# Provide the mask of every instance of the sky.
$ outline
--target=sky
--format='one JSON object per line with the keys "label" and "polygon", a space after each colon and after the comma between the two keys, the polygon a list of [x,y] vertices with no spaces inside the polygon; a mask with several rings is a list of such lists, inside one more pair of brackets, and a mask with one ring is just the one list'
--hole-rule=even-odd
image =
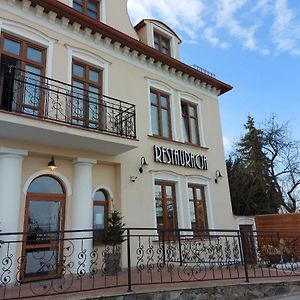
{"label": "sky", "polygon": [[231,147],[242,135],[245,131],[243,126],[246,122],[248,114],[253,116],[258,126],[273,114],[276,115],[278,123],[288,122],[292,137],[300,140],[300,0],[136,0],[128,0],[128,9],[131,20],[134,26],[143,18],[153,18],[161,20],[171,27],[181,38],[183,42],[180,46],[181,60],[190,65],[195,64],[215,74],[217,78],[233,86],[233,90],[220,97],[220,109],[224,143],[226,154],[230,152]]}

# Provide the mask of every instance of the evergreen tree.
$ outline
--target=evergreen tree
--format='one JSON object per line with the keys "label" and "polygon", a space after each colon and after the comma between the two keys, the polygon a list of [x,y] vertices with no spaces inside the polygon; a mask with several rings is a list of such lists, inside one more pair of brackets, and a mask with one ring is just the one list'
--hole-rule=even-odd
{"label": "evergreen tree", "polygon": [[255,123],[253,118],[249,116],[245,128],[247,131],[243,138],[237,143],[234,158],[230,157],[227,161],[227,165],[233,212],[238,215],[252,215],[277,213],[281,203],[280,195],[277,191],[270,175],[269,174],[270,162],[263,150],[265,141],[264,138],[263,131],[255,127]]}
{"label": "evergreen tree", "polygon": [[122,217],[119,211],[115,210],[114,210],[108,219],[109,224],[107,232],[105,236],[104,241],[106,244],[111,245],[114,247],[124,242],[125,238],[123,234],[124,234],[124,229],[122,228],[126,225],[122,222]]}

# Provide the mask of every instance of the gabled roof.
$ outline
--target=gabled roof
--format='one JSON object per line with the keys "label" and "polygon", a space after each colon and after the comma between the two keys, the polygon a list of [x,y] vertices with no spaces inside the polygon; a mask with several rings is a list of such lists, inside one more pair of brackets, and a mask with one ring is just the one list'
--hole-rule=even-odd
{"label": "gabled roof", "polygon": [[161,62],[162,66],[166,66],[184,74],[187,74],[187,78],[192,77],[220,90],[220,94],[224,94],[232,89],[232,86],[225,83],[204,73],[169,56],[162,53],[155,49],[111,27],[105,24],[91,18],[79,12],[63,3],[56,0],[30,0],[33,7],[37,6],[41,6],[47,14],[49,11],[55,12],[58,19],[66,18],[70,24],[76,23],[80,25],[81,29],[89,28],[91,30],[91,34],[100,33],[103,39],[106,37],[111,39],[111,43],[117,42],[121,44],[121,47],[128,47],[132,51],[137,51],[139,55],[144,55],[148,59],[153,59],[154,62]]}
{"label": "gabled roof", "polygon": [[162,22],[158,20],[154,19],[144,19],[142,20],[141,20],[138,24],[134,26],[135,30],[138,31],[145,26],[146,26],[146,21],[152,22],[156,22],[161,24],[162,26],[167,28],[170,32],[172,32],[174,36],[176,36],[180,43],[182,42],[182,41],[178,35],[177,35],[175,31],[170,28],[169,26]]}

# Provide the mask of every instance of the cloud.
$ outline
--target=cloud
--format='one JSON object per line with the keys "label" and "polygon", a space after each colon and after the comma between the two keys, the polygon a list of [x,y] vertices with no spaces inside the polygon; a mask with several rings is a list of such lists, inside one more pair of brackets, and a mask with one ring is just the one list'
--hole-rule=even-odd
{"label": "cloud", "polygon": [[158,1],[148,0],[128,0],[128,7],[129,13],[132,18],[133,23],[136,23],[142,19],[147,18],[157,18],[157,17],[166,23],[171,27],[175,29],[178,29],[183,32],[191,39],[195,39],[197,34],[198,29],[204,26],[204,22],[202,20],[202,14],[205,8],[201,0],[189,0],[188,5],[185,1],[179,0],[162,0]]}
{"label": "cloud", "polygon": [[295,55],[300,55],[300,24],[299,17],[296,21],[296,16],[294,11],[290,8],[289,8],[287,0],[276,0],[274,8],[274,20],[271,29],[271,35],[276,48],[277,53],[288,52]]}
{"label": "cloud", "polygon": [[206,41],[213,46],[225,49],[233,45],[239,44],[243,50],[248,51],[256,52],[263,56],[272,54],[274,52],[278,54],[285,52],[296,55],[300,55],[300,17],[296,18],[299,13],[300,4],[289,7],[292,1],[288,0],[190,0],[186,1],[178,0],[128,0],[128,7],[129,13],[134,24],[145,18],[151,18],[158,19],[166,23],[178,33],[185,42],[192,43],[196,43],[201,39]]}
{"label": "cloud", "polygon": [[234,144],[232,140],[230,138],[223,136],[223,140],[224,148],[225,156],[228,156],[229,154],[232,150],[233,144]]}

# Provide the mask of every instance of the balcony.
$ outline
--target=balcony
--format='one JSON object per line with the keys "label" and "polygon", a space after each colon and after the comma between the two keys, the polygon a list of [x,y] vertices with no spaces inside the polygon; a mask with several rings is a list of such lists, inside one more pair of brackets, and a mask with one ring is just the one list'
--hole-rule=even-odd
{"label": "balcony", "polygon": [[136,116],[135,105],[113,98],[74,86],[49,78],[5,64],[0,64],[0,137],[10,139],[16,139],[29,141],[35,143],[48,145],[59,146],[99,152],[107,154],[117,155],[137,147],[136,134]]}

